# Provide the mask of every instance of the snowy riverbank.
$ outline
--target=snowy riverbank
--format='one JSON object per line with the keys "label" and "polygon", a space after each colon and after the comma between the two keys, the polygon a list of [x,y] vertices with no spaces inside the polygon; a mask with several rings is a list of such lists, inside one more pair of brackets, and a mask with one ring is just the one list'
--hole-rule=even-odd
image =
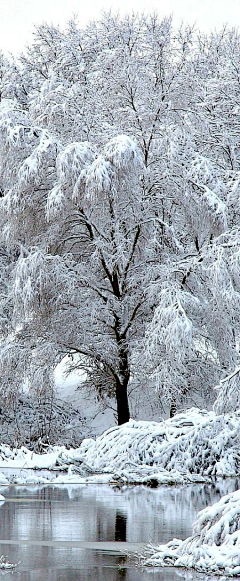
{"label": "snowy riverbank", "polygon": [[[49,484],[128,483],[146,484],[154,486],[161,484],[180,484],[200,481],[204,482],[216,477],[236,476],[240,474],[239,436],[240,430],[240,412],[229,415],[217,415],[213,412],[195,409],[191,409],[168,420],[159,422],[131,421],[124,425],[111,428],[95,439],[85,439],[79,447],[68,449],[64,446],[52,446],[43,454],[38,454],[23,447],[19,449],[11,449],[4,444],[0,445],[0,487],[11,483],[22,484]],[[185,540],[174,539],[167,544],[156,547],[147,547],[142,561],[145,566],[171,566],[192,569],[206,573],[231,576],[240,575],[240,490],[223,497],[220,501],[200,512],[193,529],[193,535]]]}
{"label": "snowy riverbank", "polygon": [[[117,426],[105,431],[98,439],[85,439],[79,447],[68,449],[64,446],[53,446],[44,454],[33,453],[26,448],[12,449],[4,445],[0,445],[0,468],[16,469],[16,474],[10,477],[0,473],[0,484],[7,484],[10,480],[18,483],[41,482],[52,482],[57,483],[74,482],[79,483],[102,482],[147,483],[155,485],[165,483],[178,483],[204,481],[216,476],[237,476],[240,472],[239,435],[240,431],[240,414],[221,415],[193,408],[166,421],[154,422],[132,420],[123,426]],[[28,474],[27,468],[39,470],[44,469],[50,471],[47,476]],[[58,469],[58,476],[54,473]]]}

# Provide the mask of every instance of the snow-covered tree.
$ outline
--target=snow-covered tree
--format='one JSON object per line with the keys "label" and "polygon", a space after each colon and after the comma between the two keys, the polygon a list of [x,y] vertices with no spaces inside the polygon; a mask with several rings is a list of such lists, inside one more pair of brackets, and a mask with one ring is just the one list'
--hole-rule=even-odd
{"label": "snow-covered tree", "polygon": [[[94,384],[100,394],[117,395],[119,423],[129,418],[127,391],[129,385],[146,385],[150,380],[172,411],[191,391],[206,392],[233,373],[239,366],[239,209],[238,33],[225,30],[206,37],[187,27],[174,31],[170,18],[159,22],[156,15],[116,18],[109,14],[81,30],[72,20],[66,32],[45,24],[36,29],[34,42],[17,64],[9,68],[9,76],[1,106],[1,205],[2,241],[12,256],[7,276],[8,284],[9,324],[3,345],[2,358],[6,371],[16,359],[21,377],[28,375],[34,384],[44,385],[46,367],[50,377],[56,363],[67,354],[71,368],[80,367],[85,370],[89,384]],[[16,77],[18,91],[12,91]]]}
{"label": "snow-covered tree", "polygon": [[[119,424],[129,420],[127,391],[130,375],[137,372],[133,365],[143,338],[144,326],[149,317],[150,307],[147,301],[147,290],[150,282],[154,261],[158,260],[158,255],[151,239],[158,227],[155,223],[154,200],[145,199],[145,170],[141,152],[135,141],[124,135],[120,135],[109,141],[100,154],[89,142],[74,142],[63,148],[47,131],[37,128],[26,118],[21,118],[21,124],[15,125],[15,111],[10,111],[6,121],[4,114],[2,127],[13,164],[21,157],[23,147],[29,148],[27,157],[20,163],[17,173],[13,176],[12,187],[4,197],[2,207],[6,217],[5,238],[10,245],[18,245],[20,254],[13,271],[12,299],[14,303],[13,319],[16,331],[21,340],[29,343],[29,333],[34,343],[31,365],[42,360],[44,350],[52,348],[52,364],[67,354],[78,355],[77,365],[86,369],[89,377],[99,392],[105,391],[116,396]],[[51,356],[46,363],[51,368]]]}

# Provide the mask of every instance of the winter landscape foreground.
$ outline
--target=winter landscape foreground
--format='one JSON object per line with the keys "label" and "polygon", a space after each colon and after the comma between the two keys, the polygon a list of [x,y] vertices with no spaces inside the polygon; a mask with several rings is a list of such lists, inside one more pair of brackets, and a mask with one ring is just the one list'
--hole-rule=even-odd
{"label": "winter landscape foreground", "polygon": [[[143,484],[153,487],[164,484],[170,485],[205,482],[209,483],[217,478],[236,477],[240,471],[239,435],[240,423],[240,413],[222,415],[193,408],[168,420],[159,422],[135,421],[131,420],[127,424],[109,429],[96,439],[85,439],[79,447],[68,449],[64,446],[52,446],[45,454],[38,454],[23,447],[19,449],[11,449],[7,446],[0,445],[0,469],[5,470],[0,475],[0,486],[19,485],[70,485],[105,484],[123,485],[130,484]],[[158,547],[147,546],[140,559],[143,566],[169,566],[193,568],[201,572],[232,576],[240,574],[240,532],[239,528],[240,516],[240,491],[238,490],[222,497],[217,503],[200,511],[194,526],[192,536],[183,541],[175,539]],[[1,568],[7,567],[3,561]],[[44,470],[43,477],[40,470]]]}

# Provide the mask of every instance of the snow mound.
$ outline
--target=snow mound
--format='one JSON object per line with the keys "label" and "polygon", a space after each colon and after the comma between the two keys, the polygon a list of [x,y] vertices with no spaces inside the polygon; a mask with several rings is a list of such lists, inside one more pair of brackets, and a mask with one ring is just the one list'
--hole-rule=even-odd
{"label": "snow mound", "polygon": [[225,496],[211,507],[206,508],[198,513],[197,519],[193,526],[193,535],[184,541],[176,539],[171,541],[166,545],[161,545],[156,548],[149,546],[146,550],[145,556],[143,562],[145,566],[170,566],[192,568],[203,573],[212,573],[216,575],[240,576],[240,490]]}

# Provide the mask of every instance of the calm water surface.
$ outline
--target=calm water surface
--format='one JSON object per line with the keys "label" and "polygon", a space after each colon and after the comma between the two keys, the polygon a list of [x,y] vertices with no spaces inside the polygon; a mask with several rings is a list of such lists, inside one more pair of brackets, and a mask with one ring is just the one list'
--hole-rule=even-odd
{"label": "calm water surface", "polygon": [[144,543],[164,543],[175,537],[184,539],[191,534],[191,526],[199,510],[217,500],[223,495],[240,487],[240,482],[236,480],[226,480],[210,485],[196,485],[177,487],[163,487],[152,489],[143,486],[133,487],[112,487],[104,485],[32,486],[19,486],[1,487],[0,491],[6,498],[6,502],[0,506],[0,553],[8,556],[11,562],[22,562],[14,572],[0,572],[0,576],[6,581],[118,581],[123,579],[127,581],[176,581],[180,579],[207,580],[204,576],[194,573],[171,569],[144,570],[137,568],[132,560],[127,557],[127,551],[139,551]]}

